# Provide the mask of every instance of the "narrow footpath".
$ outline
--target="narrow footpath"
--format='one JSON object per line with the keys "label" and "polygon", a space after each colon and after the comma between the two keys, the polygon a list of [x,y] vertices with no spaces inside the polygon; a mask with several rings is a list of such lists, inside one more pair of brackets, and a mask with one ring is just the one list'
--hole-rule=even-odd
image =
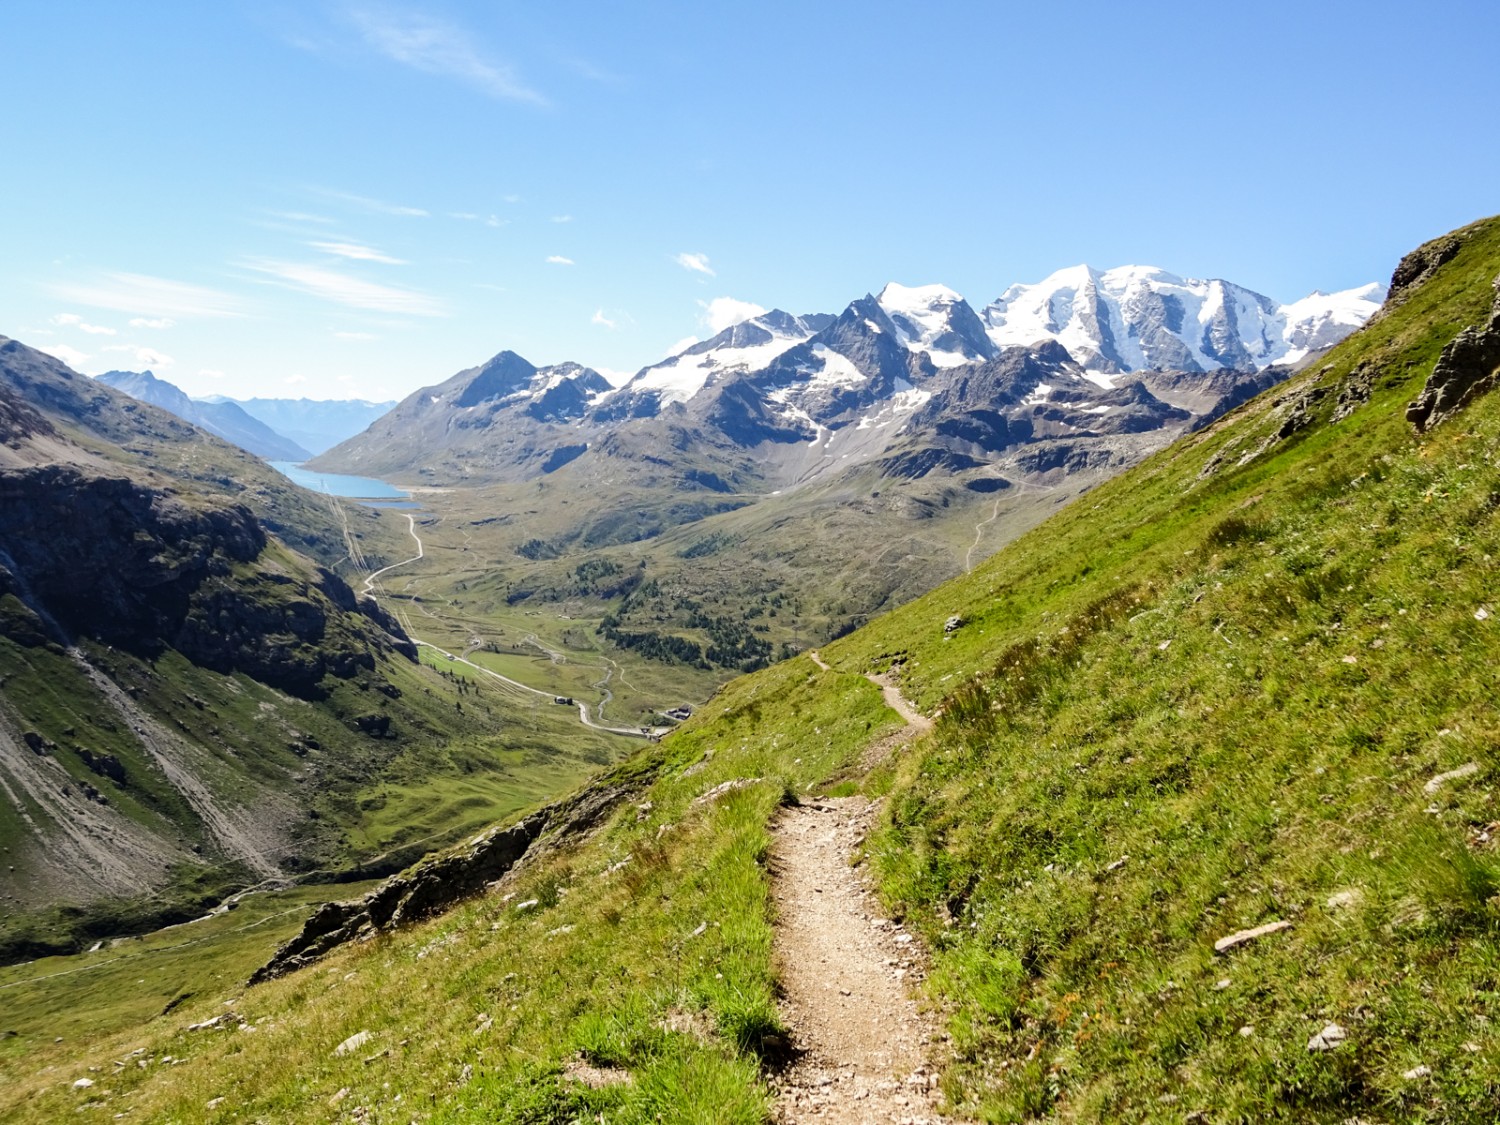
{"label": "narrow footpath", "polygon": [[[776,1079],[778,1121],[784,1125],[817,1122],[844,1125],[938,1125],[940,1096],[934,1061],[943,1039],[938,1023],[913,1000],[910,989],[924,977],[925,954],[916,938],[883,914],[861,867],[850,865],[874,821],[877,805],[860,796],[818,801],[783,811],[774,825],[771,865],[777,916],[776,958],[784,993],[782,1014],[791,1031],[797,1061]],[[881,758],[932,725],[902,697],[890,678],[870,676],[908,725],[898,736],[880,740]],[[808,654],[820,668],[828,668],[815,652]]]}

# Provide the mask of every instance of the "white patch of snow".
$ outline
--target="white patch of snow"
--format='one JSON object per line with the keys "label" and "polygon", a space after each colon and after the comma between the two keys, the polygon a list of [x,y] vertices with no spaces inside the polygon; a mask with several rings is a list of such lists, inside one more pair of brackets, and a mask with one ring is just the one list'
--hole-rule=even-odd
{"label": "white patch of snow", "polygon": [[[1319,293],[1282,307],[1254,292],[1224,281],[1183,278],[1153,267],[1131,265],[1102,272],[1083,265],[1060,270],[1035,285],[1013,285],[981,313],[991,340],[1001,348],[1035,344],[1050,339],[1060,342],[1098,385],[1109,386],[1100,376],[1117,364],[1125,370],[1190,363],[1209,371],[1223,362],[1204,350],[1205,337],[1215,334],[1215,348],[1231,358],[1236,352],[1258,366],[1291,361],[1314,349],[1328,346],[1364,323],[1384,299],[1384,288],[1375,284],[1330,295]],[[1106,342],[1101,321],[1107,322],[1113,349]]]}
{"label": "white patch of snow", "polygon": [[967,356],[959,352],[945,351],[937,349],[927,348],[926,353],[934,365],[939,368],[949,368],[975,362],[977,358]]}
{"label": "white patch of snow", "polygon": [[[620,389],[629,392],[656,392],[663,406],[673,402],[685,402],[703,389],[713,375],[732,370],[754,371],[762,369],[783,353],[807,338],[804,332],[787,333],[774,327],[759,316],[748,322],[766,330],[772,338],[767,342],[746,347],[722,347],[696,354],[681,352],[643,369]],[[685,342],[685,347],[695,346]]]}
{"label": "white patch of snow", "polygon": [[845,356],[818,343],[812,348],[813,355],[822,363],[821,369],[812,373],[812,385],[854,386],[867,381],[867,376],[863,373]]}
{"label": "white patch of snow", "polygon": [[[926,351],[934,365],[940,368],[948,368],[975,361],[976,357],[949,350],[932,348],[932,341],[951,331],[952,307],[964,301],[960,295],[943,285],[908,287],[891,281],[879,294],[876,301],[891,319],[900,342],[909,349]],[[915,336],[909,329],[909,325],[918,328]]]}

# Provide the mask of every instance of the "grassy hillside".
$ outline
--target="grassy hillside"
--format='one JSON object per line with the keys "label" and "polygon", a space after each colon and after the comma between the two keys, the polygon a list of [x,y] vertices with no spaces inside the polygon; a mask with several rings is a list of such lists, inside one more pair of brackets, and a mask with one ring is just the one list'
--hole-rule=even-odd
{"label": "grassy hillside", "polygon": [[[111,1017],[79,1019],[80,981],[111,967],[81,956],[0,970],[0,1011],[17,1014],[12,995],[49,1018],[0,1018],[0,1026],[21,1032],[0,1041],[0,1118],[19,1121],[54,1120],[82,1105],[152,1120],[280,1120],[568,1121],[582,1111],[608,1112],[610,1121],[760,1122],[768,1104],[757,1061],[778,1046],[765,865],[768,820],[781,802],[853,767],[866,743],[897,723],[864,678],[818,672],[805,657],[737,682],[706,707],[700,720],[603,779],[647,778],[649,786],[593,838],[517,870],[498,890],[426,924],[336,954],[311,969],[247,990],[224,988],[222,966],[249,960],[239,943],[220,952],[164,950],[143,990],[189,997],[142,1025]],[[629,1068],[634,1084],[592,1091],[561,1079],[564,1062],[581,1051],[597,1065]],[[227,1010],[232,1020],[224,1031],[184,1030]],[[372,1032],[366,1046],[340,1056],[334,1048],[358,1031]],[[291,926],[263,938],[264,955]]]}
{"label": "grassy hillside", "polygon": [[[1375,323],[1312,370],[1081,499],[974,571],[824,649],[830,673],[800,657],[731,683],[684,728],[614,771],[641,788],[596,834],[526,863],[491,892],[437,919],[339,951],[315,967],[249,990],[225,990],[198,970],[208,959],[164,953],[151,987],[174,971],[191,997],[142,1026],[115,1019],[57,1042],[43,1020],[0,1042],[0,1117],[28,1122],[125,1112],[140,1120],[760,1122],[770,1113],[765,1068],[781,1051],[765,860],[775,808],[811,793],[862,790],[885,797],[885,823],[867,846],[888,903],[933,949],[928,998],[943,1011],[953,1042],[943,1088],[957,1115],[995,1121],[1493,1121],[1500,1092],[1500,932],[1495,688],[1500,626],[1500,399],[1488,397],[1419,439],[1402,416],[1449,339],[1487,314],[1500,264],[1500,220],[1460,231],[1458,252]],[[868,775],[860,752],[896,722],[862,673],[896,667],[908,694],[942,715],[934,732]],[[0,1013],[18,989],[63,1027],[71,978],[99,970],[79,958],[0,975]],[[567,1077],[577,1058],[631,1073],[630,1084],[592,1088]],[[224,1012],[242,1030],[186,1031],[188,1025]],[[1220,939],[1277,922],[1284,925],[1216,952]]]}
{"label": "grassy hillside", "polygon": [[[1000,555],[981,573],[886,617],[825,655],[847,669],[901,662],[907,691],[944,712],[936,736],[889,779],[890,823],[873,844],[890,904],[920,921],[936,949],[939,989],[954,1002],[958,1059],[947,1085],[958,1104],[989,1119],[1142,1120],[1345,1120],[1352,1110],[1390,1120],[1493,1121],[1500,1079],[1495,1063],[1500,869],[1496,775],[1497,568],[1500,564],[1500,403],[1491,398],[1419,439],[1401,413],[1456,330],[1486,317],[1500,265],[1500,222],[1467,229],[1463,251],[1428,282],[1312,372],[1096,491]],[[1220,954],[1215,940],[1278,920],[1292,927]],[[1331,1022],[1348,1032],[1337,1050],[1309,1051],[1307,1042]],[[1336,422],[1335,415],[1367,381],[1371,398]],[[945,639],[942,623],[955,613],[965,624]]]}

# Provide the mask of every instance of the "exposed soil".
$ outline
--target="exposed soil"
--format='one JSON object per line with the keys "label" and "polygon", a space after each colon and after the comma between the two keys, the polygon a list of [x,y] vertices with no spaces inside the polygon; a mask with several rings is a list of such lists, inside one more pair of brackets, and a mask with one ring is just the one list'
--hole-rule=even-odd
{"label": "exposed soil", "polygon": [[[850,864],[872,823],[877,806],[861,796],[823,800],[783,811],[773,827],[773,892],[778,914],[776,953],[784,994],[782,1015],[791,1030],[796,1061],[773,1081],[777,1091],[777,1120],[785,1125],[806,1122],[911,1125],[942,1122],[935,1060],[943,1038],[936,1022],[913,998],[909,989],[924,977],[925,954],[916,938],[884,916],[866,881],[864,868]],[[876,743],[881,758],[931,723],[914,710],[888,680],[870,677],[882,686],[889,704],[908,720],[907,730]]]}

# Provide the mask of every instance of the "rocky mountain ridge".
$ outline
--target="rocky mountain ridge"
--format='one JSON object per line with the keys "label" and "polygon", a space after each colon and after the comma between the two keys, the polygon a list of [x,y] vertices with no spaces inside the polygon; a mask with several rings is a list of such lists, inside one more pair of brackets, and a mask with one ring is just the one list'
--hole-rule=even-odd
{"label": "rocky mountain ridge", "polygon": [[322,755],[340,775],[394,752],[400,730],[418,723],[394,681],[415,667],[416,649],[393,618],[281,537],[322,547],[335,514],[252,457],[206,433],[14,341],[0,341],[0,786],[10,799],[0,832],[10,860],[0,884],[8,921],[0,933],[0,958],[67,947],[69,922],[19,937],[26,909],[158,896],[131,916],[170,917],[207,891],[251,877],[275,877],[332,854],[337,841],[306,818]]}
{"label": "rocky mountain ridge", "polygon": [[[368,431],[332,449],[314,462],[319,468],[456,483],[534,479],[582,458],[618,461],[633,432],[665,452],[740,463],[748,472],[720,474],[747,488],[793,488],[869,461],[903,455],[903,445],[949,431],[980,432],[950,414],[1007,413],[1006,427],[987,424],[984,440],[970,440],[969,458],[1033,441],[1085,441],[1102,434],[1142,434],[1209,416],[1267,384],[1267,369],[1287,369],[1345,336],[1374,312],[1384,291],[1378,284],[1283,305],[1228,282],[1183,279],[1158,269],[1131,266],[1105,272],[1077,266],[1031,286],[1014,286],[980,313],[947,287],[890,284],[833,315],[796,316],[777,309],[750,318],[643,369],[617,388],[578,363],[538,368],[510,351],[411,395]],[[984,366],[1028,350],[1053,381],[1037,378],[1022,396],[980,404],[973,393],[995,375]],[[1054,385],[1080,388],[1052,397]],[[1128,405],[1123,418],[1105,418]]]}
{"label": "rocky mountain ridge", "polygon": [[97,380],[124,392],[132,397],[159,407],[232,443],[268,461],[303,461],[312,456],[310,452],[252,416],[231,400],[208,402],[194,400],[173,384],[157,377],[150,371],[137,372],[114,370],[95,376]]}

